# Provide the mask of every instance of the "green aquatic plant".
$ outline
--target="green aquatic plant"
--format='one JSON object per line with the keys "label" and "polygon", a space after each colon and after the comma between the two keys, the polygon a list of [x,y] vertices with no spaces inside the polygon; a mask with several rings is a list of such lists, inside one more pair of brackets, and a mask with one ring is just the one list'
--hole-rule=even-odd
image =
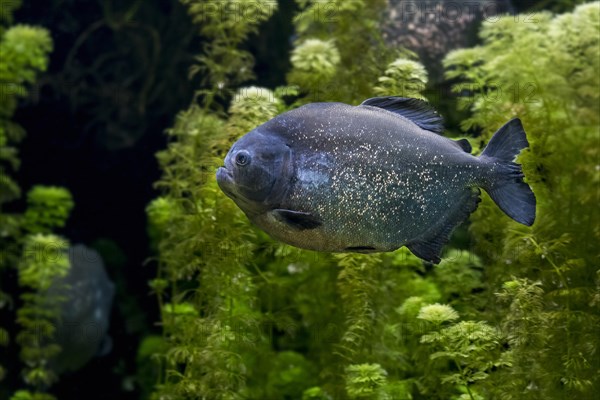
{"label": "green aquatic plant", "polygon": [[[532,228],[524,228],[500,217],[487,197],[472,218],[471,231],[475,250],[485,265],[488,284],[498,287],[506,282],[500,296],[510,307],[498,311],[506,327],[519,330],[509,334],[509,357],[512,367],[489,377],[500,383],[494,393],[503,398],[520,398],[524,395],[532,399],[589,398],[600,389],[597,327],[600,321],[600,311],[592,303],[600,237],[597,227],[598,213],[597,169],[600,95],[600,78],[597,73],[600,66],[600,2],[593,2],[576,7],[572,12],[556,16],[546,13],[535,14],[535,23],[524,23],[522,19],[502,18],[495,23],[484,23],[480,35],[483,41],[482,46],[450,53],[445,61],[449,77],[460,80],[454,89],[462,95],[459,103],[473,113],[463,124],[464,129],[479,128],[486,139],[510,114],[522,119],[531,147],[520,156],[526,176],[538,199],[537,220]],[[520,344],[520,338],[529,342],[527,346]]]}
{"label": "green aquatic plant", "polygon": [[263,122],[276,116],[280,111],[280,107],[281,101],[275,96],[274,92],[268,89],[252,86],[239,89],[233,96],[229,110],[230,117],[227,122],[226,127],[230,138],[239,137]]}
{"label": "green aquatic plant", "polygon": [[[256,87],[238,91],[234,97],[229,111],[232,116],[228,121],[223,118],[215,101],[228,97],[239,82],[252,76],[252,59],[250,53],[239,48],[242,41],[265,19],[274,11],[274,2],[226,2],[209,4],[198,1],[184,1],[195,21],[201,23],[201,32],[212,43],[198,59],[198,63],[190,72],[203,74],[202,87],[197,93],[202,98],[203,108],[194,105],[179,115],[173,128],[168,132],[173,142],[157,156],[165,174],[157,184],[164,194],[148,206],[149,228],[157,249],[159,274],[149,285],[157,295],[163,327],[164,352],[158,357],[163,368],[151,397],[206,398],[233,399],[246,397],[256,364],[268,357],[268,351],[258,357],[257,349],[262,349],[267,340],[259,329],[260,323],[253,273],[249,270],[252,252],[257,247],[255,234],[240,211],[222,197],[216,183],[214,171],[229,145],[245,130],[275,115],[277,108],[271,91]],[[265,7],[255,19],[240,18],[241,7]],[[231,7],[224,10],[215,10],[209,7]],[[237,236],[227,229],[236,226]]]}
{"label": "green aquatic plant", "polygon": [[492,369],[502,365],[499,361],[501,345],[500,335],[495,328],[482,321],[462,321],[421,337],[421,342],[430,345],[435,351],[430,356],[430,360],[444,359],[451,360],[457,370],[456,372],[451,370],[441,376],[441,383],[465,388],[471,400],[476,398],[470,387],[473,383],[487,379]]}
{"label": "green aquatic plant", "polygon": [[[67,241],[52,232],[56,229],[64,227],[73,206],[73,200],[68,190],[59,187],[35,186],[28,191],[26,201],[27,207],[23,213],[5,211],[5,206],[22,195],[18,184],[10,175],[20,164],[17,145],[25,136],[24,129],[11,120],[21,100],[29,94],[29,86],[35,82],[39,74],[46,70],[53,45],[49,32],[44,28],[25,25],[13,25],[13,13],[22,2],[1,0],[0,5],[0,227],[0,274],[5,275],[10,270],[17,272],[19,292],[5,293],[0,285],[0,309],[14,303],[16,296],[20,297],[20,307],[14,312],[8,313],[21,328],[13,340],[21,346],[22,379],[29,388],[10,392],[0,391],[0,395],[12,395],[12,399],[51,400],[55,397],[47,393],[48,387],[59,378],[50,367],[51,360],[60,352],[60,348],[54,341],[55,328],[63,299],[59,296],[49,294],[48,290],[54,281],[66,275],[70,266],[66,252],[68,245]],[[10,345],[10,338],[5,328],[0,328],[0,345]],[[4,367],[0,365],[0,382],[4,377]],[[10,369],[15,375],[19,368],[14,366]]]}
{"label": "green aquatic plant", "polygon": [[395,96],[419,98],[424,99],[424,97],[421,93],[425,90],[428,80],[427,72],[422,64],[416,61],[404,58],[398,58],[388,65],[383,76],[378,78],[378,85],[373,89],[378,96]]}
{"label": "green aquatic plant", "polygon": [[[250,87],[239,89],[232,99],[227,120],[217,113],[195,106],[180,114],[169,134],[173,140],[168,149],[157,155],[165,173],[157,185],[165,194],[148,205],[149,231],[157,239],[159,276],[149,284],[157,295],[162,317],[163,336],[168,349],[161,355],[165,368],[153,397],[175,395],[185,398],[282,398],[293,393],[326,397],[343,389],[344,368],[350,361],[339,362],[340,356],[362,360],[360,344],[370,342],[366,333],[374,318],[369,307],[375,284],[365,284],[364,278],[373,273],[381,261],[378,257],[348,255],[337,260],[273,243],[263,234],[252,227],[238,208],[222,195],[215,182],[214,169],[220,164],[227,148],[243,134],[287,108],[278,96],[291,90]],[[310,357],[315,367],[331,378],[331,382],[323,381],[324,387],[312,387],[316,382],[307,381],[305,370],[290,369],[286,374],[269,365],[272,358],[279,359],[290,352],[278,353],[275,348],[292,350],[303,341],[313,355],[322,354],[319,358]],[[296,51],[294,62],[301,70],[311,52]],[[346,307],[343,313],[333,307],[339,298],[359,306],[358,310]],[[337,66],[339,57],[333,49],[331,59],[324,62]],[[210,68],[212,64],[204,61],[215,52],[201,56],[202,68]],[[355,300],[354,290],[363,290],[364,294]],[[315,309],[328,309],[328,313],[315,313]],[[339,292],[327,288],[334,287],[338,280]],[[343,269],[338,278],[335,273],[337,267]],[[290,308],[281,308],[286,302],[294,305]],[[212,94],[202,100],[208,105]],[[312,336],[325,340],[309,341]],[[300,336],[296,339],[291,336],[295,331]],[[376,73],[368,81],[378,79]],[[214,75],[224,76],[221,70]]]}
{"label": "green aquatic plant", "polygon": [[312,388],[305,390],[302,394],[302,400],[330,400],[332,399],[322,388],[318,387],[312,387]]}
{"label": "green aquatic plant", "polygon": [[369,344],[375,317],[374,300],[377,287],[373,275],[381,261],[375,256],[352,254],[346,254],[338,257],[337,265],[340,269],[338,276],[338,290],[340,298],[343,302],[343,310],[346,317],[345,331],[340,339],[339,348],[339,353],[351,363],[359,351]]}
{"label": "green aquatic plant", "polygon": [[386,377],[387,373],[379,364],[361,364],[357,365],[351,365],[346,368],[346,390],[350,399],[374,399],[383,398],[377,392],[381,387],[385,385],[387,380]]}
{"label": "green aquatic plant", "polygon": [[340,55],[335,43],[331,40],[324,41],[319,39],[308,39],[294,48],[291,58],[293,69],[288,77],[288,81],[293,84],[303,85],[310,89],[317,89],[319,85],[330,80],[335,76],[337,68],[340,62]]}
{"label": "green aquatic plant", "polygon": [[[42,28],[23,25],[13,25],[13,11],[20,6],[20,1],[11,1],[1,0],[0,5],[0,177],[0,206],[20,197],[21,191],[18,185],[9,174],[18,168],[20,162],[16,145],[24,138],[24,131],[20,126],[11,120],[17,107],[19,99],[27,95],[27,86],[34,82],[38,74],[46,69],[48,62],[48,54],[52,48],[52,41],[48,32]],[[2,225],[3,248],[11,247],[11,239],[18,235],[19,217],[1,211],[0,218]],[[7,261],[19,253],[18,249],[9,252],[3,250],[2,266]]]}
{"label": "green aquatic plant", "polygon": [[57,236],[37,234],[28,237],[25,242],[22,259],[18,269],[20,286],[29,290],[22,294],[23,305],[17,312],[17,321],[22,328],[16,339],[21,347],[21,358],[26,365],[23,371],[23,377],[25,382],[40,391],[49,386],[58,378],[49,366],[49,361],[60,351],[60,347],[53,342],[57,317],[63,299],[59,296],[50,296],[47,291],[56,279],[66,276],[70,267],[69,259],[66,253],[68,249],[68,243]]}
{"label": "green aquatic plant", "polygon": [[9,171],[18,168],[19,160],[15,145],[24,138],[24,130],[11,119],[17,107],[19,99],[24,97],[28,94],[27,86],[33,83],[39,73],[47,68],[48,62],[48,55],[52,48],[52,41],[48,32],[43,28],[24,25],[12,25],[12,12],[19,6],[19,2],[2,0],[0,4],[0,132],[0,202],[5,203],[20,197],[20,190],[18,185],[9,175]]}
{"label": "green aquatic plant", "polygon": [[57,399],[53,396],[49,394],[43,393],[32,393],[28,391],[24,390],[18,390],[11,398],[10,400],[53,400]]}
{"label": "green aquatic plant", "polygon": [[[31,72],[36,73],[36,66],[40,65],[39,51],[42,51],[42,62],[47,58],[44,49],[50,44],[48,32],[37,31],[37,35],[22,36],[23,30],[16,27],[10,27],[13,22],[13,12],[20,6],[20,2],[1,0],[0,5],[0,227],[0,275],[14,265],[20,254],[16,244],[16,237],[19,233],[19,217],[13,214],[9,214],[4,211],[5,204],[20,197],[21,193],[20,187],[9,174],[19,166],[19,159],[15,145],[23,136],[23,129],[11,120],[17,105],[17,99],[26,93],[23,84],[29,77],[31,81]],[[20,57],[21,65],[15,66],[7,56],[15,53],[22,42],[19,38],[25,38],[27,49],[33,49],[34,53],[25,53],[24,57]],[[0,310],[7,309],[13,302],[12,294],[4,292],[6,288],[2,286],[0,281]],[[8,331],[4,326],[0,326],[0,346],[9,346],[11,339]],[[5,366],[0,363],[0,383],[6,378]],[[7,32],[12,30],[7,39]],[[18,68],[22,66],[23,72]]]}
{"label": "green aquatic plant", "polygon": [[[163,382],[158,393],[176,392],[181,396],[193,398],[195,393],[210,393],[215,398],[236,398],[245,385],[245,376],[249,368],[243,364],[243,359],[237,355],[243,345],[237,340],[236,333],[245,326],[242,317],[251,315],[253,291],[243,260],[248,257],[253,246],[250,232],[239,231],[238,238],[224,232],[220,221],[229,220],[231,224],[244,224],[242,217],[231,205],[222,203],[214,178],[203,174],[186,160],[203,159],[208,155],[202,154],[202,147],[212,150],[211,144],[206,142],[206,138],[185,133],[160,156],[161,161],[173,163],[175,168],[168,170],[173,176],[165,176],[160,185],[169,185],[168,196],[154,202],[148,209],[158,211],[151,220],[160,230],[159,250],[160,280],[154,280],[151,285],[159,296],[164,327],[164,339],[170,347],[166,354],[167,375],[163,375]],[[206,122],[200,129],[221,128],[211,117],[199,119]],[[180,135],[177,125],[172,131],[172,135]],[[215,136],[223,130],[212,131]],[[180,373],[178,365],[185,365]]]}
{"label": "green aquatic plant", "polygon": [[61,351],[60,346],[55,343],[56,326],[60,316],[60,307],[65,300],[60,294],[54,294],[49,290],[55,281],[66,276],[70,267],[68,254],[69,244],[65,239],[51,233],[53,229],[64,226],[73,205],[71,195],[65,188],[37,186],[28,192],[27,200],[28,206],[22,217],[22,225],[23,235],[16,244],[23,249],[17,262],[18,282],[22,292],[20,296],[23,305],[16,311],[16,321],[21,328],[15,339],[21,347],[20,358],[24,364],[22,374],[24,382],[35,389],[33,392],[22,391],[15,393],[16,399],[29,394],[35,398],[55,398],[44,392],[59,378],[51,366],[52,359]]}
{"label": "green aquatic plant", "polygon": [[298,86],[302,94],[299,104],[318,101],[340,101],[350,103],[358,103],[367,98],[373,96],[373,82],[383,74],[385,65],[398,57],[401,51],[389,48],[385,46],[379,26],[379,21],[387,2],[379,0],[336,0],[327,2],[316,0],[296,0],[301,9],[294,19],[297,35],[292,53],[292,68],[288,75],[288,82]]}
{"label": "green aquatic plant", "polygon": [[201,74],[203,87],[197,93],[201,98],[205,106],[214,106],[213,101],[227,98],[236,87],[242,82],[253,78],[253,57],[251,53],[243,49],[241,45],[250,34],[257,32],[258,27],[261,23],[270,18],[277,8],[277,2],[272,0],[229,0],[210,2],[199,0],[179,0],[186,6],[191,17],[198,27],[200,35],[208,40],[209,45],[205,46],[202,54],[196,57],[196,63],[190,70],[190,75]]}
{"label": "green aquatic plant", "polygon": [[27,194],[27,199],[28,207],[24,215],[24,228],[31,233],[49,233],[56,228],[63,228],[74,204],[71,195],[68,190],[60,187],[38,186],[33,187]]}
{"label": "green aquatic plant", "polygon": [[436,303],[437,304],[427,305],[422,307],[419,311],[417,318],[428,321],[432,323],[437,326],[439,326],[444,322],[451,321],[459,318],[458,313],[451,307],[447,305]]}
{"label": "green aquatic plant", "polygon": [[277,353],[272,362],[272,367],[268,374],[266,385],[266,394],[267,398],[283,398],[294,397],[303,392],[307,388],[317,383],[316,370],[315,366],[302,355],[296,352],[290,351],[283,351]]}
{"label": "green aquatic plant", "polygon": [[[219,54],[241,46],[245,36],[238,33],[257,29],[238,26],[233,42],[223,45],[217,31],[208,30],[209,44],[196,71],[204,75],[199,103],[180,113],[169,132],[169,147],[157,155],[164,174],[157,184],[162,194],[148,206],[149,231],[156,250],[158,276],[149,283],[159,305],[164,348],[144,349],[144,356],[156,358],[161,366],[151,398],[214,399],[332,399],[430,399],[541,398],[556,389],[585,398],[598,383],[594,378],[595,344],[592,326],[581,326],[573,311],[597,321],[598,276],[590,271],[593,250],[573,228],[564,228],[566,216],[550,219],[550,207],[557,211],[560,200],[583,208],[569,211],[571,223],[588,227],[585,216],[596,196],[577,185],[561,183],[559,141],[547,132],[569,132],[569,146],[580,145],[587,155],[569,161],[582,167],[572,172],[580,182],[596,179],[589,168],[595,151],[590,141],[598,119],[584,119],[596,105],[594,80],[588,74],[593,65],[594,16],[584,8],[556,18],[542,13],[537,24],[525,27],[505,19],[482,27],[482,46],[452,53],[445,63],[461,97],[460,104],[471,114],[463,126],[469,135],[482,129],[480,137],[470,137],[476,149],[510,116],[519,114],[531,139],[531,149],[521,155],[526,175],[539,198],[538,220],[532,229],[515,225],[499,213],[487,197],[473,217],[468,237],[456,248],[449,248],[439,265],[425,264],[404,248],[388,254],[327,254],[301,250],[274,241],[255,227],[217,187],[214,174],[232,143],[248,131],[284,111],[311,101],[340,101],[353,104],[376,95],[391,95],[399,89],[421,98],[427,77],[424,68],[398,49],[380,47],[377,19],[384,2],[359,0],[339,2],[299,1],[300,10],[294,20],[297,30],[287,85],[272,89],[253,86],[239,87],[248,76],[234,70],[239,64],[218,64]],[[583,31],[569,33],[569,39],[549,52],[551,36],[555,39],[571,27],[569,18],[589,23]],[[527,65],[533,53],[552,76],[537,76],[540,65]],[[568,81],[558,85],[559,95],[548,90],[551,79]],[[571,68],[565,59],[568,52],[575,53],[578,67]],[[210,16],[195,21],[217,26],[219,20]],[[545,103],[523,101],[543,92]],[[572,350],[553,352],[561,341],[570,345]],[[557,199],[550,199],[549,191],[557,189]],[[508,44],[523,39],[522,48]],[[528,83],[545,82],[533,90]],[[567,117],[581,125],[566,124]],[[200,7],[191,15],[201,15]]]}

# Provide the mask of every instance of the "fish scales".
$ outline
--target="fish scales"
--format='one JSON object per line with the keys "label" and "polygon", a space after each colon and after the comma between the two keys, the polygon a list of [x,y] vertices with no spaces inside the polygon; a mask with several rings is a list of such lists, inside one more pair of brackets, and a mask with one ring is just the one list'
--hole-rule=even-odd
{"label": "fish scales", "polygon": [[[435,113],[418,100],[399,98],[369,99],[359,107],[338,103],[313,103],[285,113],[267,122],[246,135],[233,146],[225,160],[225,166],[217,172],[218,184],[242,209],[254,223],[277,239],[298,247],[322,251],[392,251],[405,244],[423,258],[435,262],[452,229],[466,218],[476,207],[480,187],[491,190],[505,181],[523,182],[519,166],[512,161],[526,140],[521,126],[522,139],[512,151],[510,161],[489,155],[475,157],[465,151],[465,145],[441,136]],[[265,185],[267,194],[259,201],[250,201],[253,186]],[[238,152],[252,160],[248,166],[237,165]],[[520,123],[513,123],[504,135],[518,135]],[[525,192],[526,216],[531,220],[531,198]],[[266,151],[275,152],[265,158],[260,154]],[[504,138],[498,141],[502,147],[507,142]],[[269,159],[280,159],[275,163],[268,163]],[[387,109],[369,104],[383,104]],[[261,173],[251,175],[252,169]]]}

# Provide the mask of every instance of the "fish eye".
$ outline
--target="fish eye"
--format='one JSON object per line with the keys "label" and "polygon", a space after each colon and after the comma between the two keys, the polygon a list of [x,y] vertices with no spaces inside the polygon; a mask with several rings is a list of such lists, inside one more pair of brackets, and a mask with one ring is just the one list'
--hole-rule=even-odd
{"label": "fish eye", "polygon": [[250,163],[251,158],[249,152],[245,151],[242,150],[236,154],[235,159],[236,164],[240,166],[244,166]]}

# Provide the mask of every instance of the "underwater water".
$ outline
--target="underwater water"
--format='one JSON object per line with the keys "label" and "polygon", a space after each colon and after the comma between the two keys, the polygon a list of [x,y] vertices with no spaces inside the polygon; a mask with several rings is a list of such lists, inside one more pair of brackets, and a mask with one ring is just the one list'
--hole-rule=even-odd
{"label": "underwater water", "polygon": [[[518,1],[252,0],[88,0],[0,0],[0,399],[232,399],[267,400],[290,399],[595,399],[600,391],[600,161],[600,2],[570,0]],[[502,183],[530,188],[535,196],[535,221],[523,190],[503,196],[491,175],[459,177],[457,161],[493,155],[506,164]],[[335,107],[325,116],[296,110],[323,110],[316,102],[338,102],[356,106],[366,99],[392,96],[421,100],[368,101],[392,122],[401,117],[408,128],[357,117],[357,108]],[[518,117],[528,142],[519,135],[497,136],[494,152],[485,149],[505,122]],[[266,123],[278,128],[267,141],[241,142],[245,134]],[[332,189],[327,172],[341,166],[344,185]],[[278,195],[299,181],[303,186],[291,202]],[[385,249],[380,243],[351,240],[393,237],[395,246]],[[304,165],[285,158],[289,148],[293,155],[302,149]],[[410,158],[410,171],[388,166]],[[462,190],[474,182],[482,193]],[[459,157],[437,164],[438,155]],[[299,141],[282,145],[273,137]],[[411,143],[426,146],[410,152]]]}

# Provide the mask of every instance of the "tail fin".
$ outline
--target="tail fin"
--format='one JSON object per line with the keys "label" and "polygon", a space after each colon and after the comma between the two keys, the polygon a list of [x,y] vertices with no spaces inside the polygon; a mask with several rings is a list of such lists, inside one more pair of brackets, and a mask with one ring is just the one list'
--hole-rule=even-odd
{"label": "tail fin", "polygon": [[484,188],[502,211],[516,221],[530,227],[535,220],[536,204],[535,196],[528,185],[523,182],[523,173],[520,165],[513,161],[521,150],[529,145],[520,119],[515,118],[503,125],[494,135],[482,153],[481,158],[496,164],[497,170],[490,183]]}

